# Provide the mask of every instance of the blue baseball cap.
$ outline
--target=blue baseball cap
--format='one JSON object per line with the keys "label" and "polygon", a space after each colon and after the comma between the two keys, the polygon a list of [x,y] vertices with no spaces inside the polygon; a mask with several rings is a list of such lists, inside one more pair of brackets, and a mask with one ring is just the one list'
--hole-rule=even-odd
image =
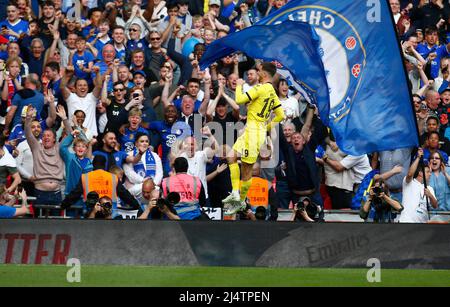
{"label": "blue baseball cap", "polygon": [[145,79],[147,77],[145,72],[141,70],[138,70],[133,72],[133,77],[138,74],[142,75]]}

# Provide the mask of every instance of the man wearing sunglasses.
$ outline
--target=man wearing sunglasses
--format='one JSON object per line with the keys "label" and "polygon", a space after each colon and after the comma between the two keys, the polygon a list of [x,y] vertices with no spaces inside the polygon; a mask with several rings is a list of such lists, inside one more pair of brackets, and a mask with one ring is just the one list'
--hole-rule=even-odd
{"label": "man wearing sunglasses", "polygon": [[[123,83],[119,82],[114,82],[112,96],[108,97],[105,90],[102,93],[102,97],[101,101],[106,107],[106,113],[108,120],[108,122],[105,128],[105,133],[111,131],[118,135],[119,133],[119,129],[123,124],[127,123],[128,112],[126,109],[127,105],[125,97],[127,90]],[[131,101],[128,103],[131,104]]]}
{"label": "man wearing sunglasses", "polygon": [[128,36],[129,38],[126,45],[126,49],[129,57],[131,53],[132,52],[137,49],[146,50],[144,49],[148,48],[147,43],[145,39],[141,38],[141,27],[138,23],[133,23],[128,29]]}
{"label": "man wearing sunglasses", "polygon": [[162,49],[162,34],[157,31],[151,31],[149,35],[150,49],[145,50],[145,60],[149,68],[154,76],[157,76],[155,81],[159,81],[159,72],[160,68],[166,60],[166,56]]}

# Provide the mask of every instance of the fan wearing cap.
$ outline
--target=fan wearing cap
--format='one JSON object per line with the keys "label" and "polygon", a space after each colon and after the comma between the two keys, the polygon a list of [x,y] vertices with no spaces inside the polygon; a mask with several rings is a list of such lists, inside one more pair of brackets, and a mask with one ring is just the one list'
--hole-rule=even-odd
{"label": "fan wearing cap", "polygon": [[209,26],[214,29],[219,30],[224,30],[228,32],[230,29],[229,25],[230,23],[230,19],[226,17],[225,18],[221,12],[221,0],[210,0],[208,4],[208,8],[207,12],[204,16],[209,22]]}
{"label": "fan wearing cap", "polygon": [[147,76],[145,72],[141,70],[133,72],[133,83],[136,85],[130,91],[130,102],[134,95],[141,98],[140,102],[138,106],[142,112],[142,125],[145,129],[149,126],[150,122],[157,119],[152,100],[151,95],[146,85],[148,82]]}

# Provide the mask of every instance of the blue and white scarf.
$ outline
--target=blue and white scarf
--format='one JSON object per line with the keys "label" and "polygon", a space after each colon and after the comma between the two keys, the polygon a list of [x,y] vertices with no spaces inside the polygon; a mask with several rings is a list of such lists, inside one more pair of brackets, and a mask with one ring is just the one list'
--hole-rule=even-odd
{"label": "blue and white scarf", "polygon": [[[138,163],[137,162],[134,166],[134,171],[140,176],[144,178],[149,177],[154,178],[156,174],[156,163],[152,153],[151,150],[147,150],[145,154],[145,167],[141,159]],[[136,156],[138,154],[136,147],[133,151],[133,155]]]}

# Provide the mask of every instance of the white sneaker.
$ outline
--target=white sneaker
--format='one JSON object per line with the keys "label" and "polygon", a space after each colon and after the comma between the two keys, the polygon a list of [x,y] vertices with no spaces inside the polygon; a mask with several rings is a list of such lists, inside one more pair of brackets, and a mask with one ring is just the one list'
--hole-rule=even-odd
{"label": "white sneaker", "polygon": [[224,214],[227,215],[232,215],[240,211],[245,210],[245,209],[247,206],[247,204],[245,200],[244,201],[240,201],[229,204],[229,205]]}
{"label": "white sneaker", "polygon": [[235,192],[231,192],[226,198],[222,200],[222,203],[226,204],[239,203],[240,203],[240,197],[239,193]]}

